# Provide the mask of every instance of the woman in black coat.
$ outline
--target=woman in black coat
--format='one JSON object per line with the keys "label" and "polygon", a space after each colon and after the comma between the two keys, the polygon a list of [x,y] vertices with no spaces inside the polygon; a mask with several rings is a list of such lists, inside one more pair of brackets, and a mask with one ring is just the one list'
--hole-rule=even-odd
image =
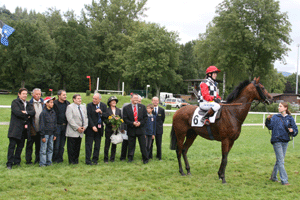
{"label": "woman in black coat", "polygon": [[[104,158],[104,162],[107,163],[108,163],[108,155],[111,142],[111,140],[110,138],[113,133],[112,126],[109,122],[106,122],[105,135],[105,139]],[[121,111],[120,109],[116,107],[116,105],[118,102],[118,101],[117,97],[113,96],[109,98],[107,103],[108,107],[107,112],[109,116],[114,115],[122,116],[121,115]],[[116,148],[116,144],[112,144],[111,150],[111,154],[110,161],[113,162],[114,162],[115,158]]]}

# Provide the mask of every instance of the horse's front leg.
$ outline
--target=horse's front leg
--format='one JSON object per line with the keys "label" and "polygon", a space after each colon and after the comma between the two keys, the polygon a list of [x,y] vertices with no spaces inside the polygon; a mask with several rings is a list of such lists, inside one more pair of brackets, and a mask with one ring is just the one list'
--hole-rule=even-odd
{"label": "horse's front leg", "polygon": [[222,180],[222,183],[226,183],[225,176],[225,171],[227,164],[227,158],[230,150],[234,142],[234,141],[227,139],[222,141],[222,159],[220,167],[218,172],[219,178],[220,179]]}

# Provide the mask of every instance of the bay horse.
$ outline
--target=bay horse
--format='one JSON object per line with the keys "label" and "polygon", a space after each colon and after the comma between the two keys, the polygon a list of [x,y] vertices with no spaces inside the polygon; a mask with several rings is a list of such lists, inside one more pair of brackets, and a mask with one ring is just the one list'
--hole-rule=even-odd
{"label": "bay horse", "polygon": [[228,97],[226,103],[222,104],[220,118],[214,123],[210,124],[211,131],[213,138],[208,133],[206,125],[202,127],[191,127],[192,119],[195,110],[198,106],[189,105],[177,110],[173,117],[173,120],[171,134],[171,144],[170,146],[171,150],[176,150],[180,174],[184,176],[185,174],[182,169],[181,156],[182,155],[186,165],[187,174],[190,175],[190,166],[187,157],[188,150],[193,143],[197,135],[199,135],[204,138],[210,140],[214,139],[221,142],[222,152],[222,159],[218,174],[220,180],[221,178],[222,183],[226,183],[225,176],[225,170],[227,163],[228,154],[232,147],[235,141],[239,136],[241,131],[241,127],[250,109],[252,101],[257,100],[270,105],[271,96],[259,81],[261,77],[257,77],[252,82],[248,81],[241,82]]}

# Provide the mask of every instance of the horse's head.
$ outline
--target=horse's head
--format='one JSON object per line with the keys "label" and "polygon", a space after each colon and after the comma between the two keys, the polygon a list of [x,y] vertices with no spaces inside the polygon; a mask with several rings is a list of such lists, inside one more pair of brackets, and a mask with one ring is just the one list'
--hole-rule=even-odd
{"label": "horse's head", "polygon": [[264,87],[259,81],[260,81],[260,77],[256,78],[255,77],[253,81],[252,82],[252,83],[255,87],[258,95],[257,95],[255,99],[260,101],[269,105],[272,101],[272,97],[267,91]]}

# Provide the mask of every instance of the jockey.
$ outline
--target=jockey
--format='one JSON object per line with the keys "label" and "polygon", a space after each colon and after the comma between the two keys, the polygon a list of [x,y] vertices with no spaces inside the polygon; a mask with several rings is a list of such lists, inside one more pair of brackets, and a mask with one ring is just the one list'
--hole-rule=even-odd
{"label": "jockey", "polygon": [[216,81],[217,73],[221,71],[220,70],[214,66],[211,66],[207,68],[206,73],[206,77],[204,81],[200,83],[200,89],[198,94],[199,98],[199,105],[200,109],[205,110],[207,111],[201,120],[203,124],[211,115],[212,117],[214,113],[220,109],[220,105],[219,104],[221,101],[221,97],[218,95],[217,90],[217,85],[218,83]]}

